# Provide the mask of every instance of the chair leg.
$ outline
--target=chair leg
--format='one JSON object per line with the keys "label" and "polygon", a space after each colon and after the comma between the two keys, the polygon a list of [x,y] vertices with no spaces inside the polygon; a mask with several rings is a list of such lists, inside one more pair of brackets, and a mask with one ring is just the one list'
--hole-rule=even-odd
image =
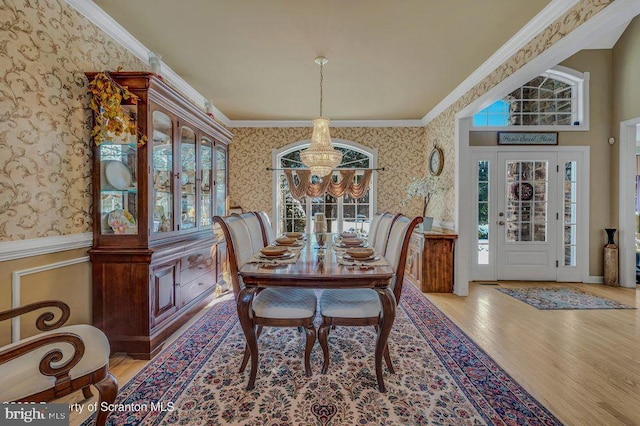
{"label": "chair leg", "polygon": [[384,354],[385,361],[388,369],[391,374],[395,374],[395,370],[394,370],[390,356],[389,350],[389,346],[388,343],[385,347]]}
{"label": "chair leg", "polygon": [[[248,346],[245,343],[245,349],[242,362],[239,371],[241,373],[244,371],[247,365],[250,358],[250,354]],[[256,330],[256,338],[259,338],[263,328],[263,326],[259,325]]]}
{"label": "chair leg", "polygon": [[328,369],[329,363],[328,335],[330,326],[323,323],[318,330],[318,339],[323,352],[323,366],[321,372],[322,374],[326,374]]}
{"label": "chair leg", "polygon": [[[385,362],[389,371],[391,374],[395,374],[395,370],[394,370],[390,356],[388,344],[385,347],[384,352],[384,356]],[[379,328],[378,325],[374,325],[374,327],[377,334]]]}
{"label": "chair leg", "polygon": [[90,399],[92,396],[93,398],[93,393],[91,391],[90,386],[85,386],[87,387],[82,388],[82,391],[84,399]]}
{"label": "chair leg", "polygon": [[306,377],[311,377],[312,373],[310,361],[311,352],[315,343],[316,339],[316,330],[313,324],[311,324],[305,327],[306,336],[305,355],[304,363],[305,367],[305,373]]}
{"label": "chair leg", "polygon": [[110,405],[114,403],[118,389],[118,384],[114,376],[109,371],[106,377],[99,382],[94,384],[99,393],[98,410],[96,421],[96,426],[104,426],[107,418],[110,412],[100,409],[103,401],[108,403]]}

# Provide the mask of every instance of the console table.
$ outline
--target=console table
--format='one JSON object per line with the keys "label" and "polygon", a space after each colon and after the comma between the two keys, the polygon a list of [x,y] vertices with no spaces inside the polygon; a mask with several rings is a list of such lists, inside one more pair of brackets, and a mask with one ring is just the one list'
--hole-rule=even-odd
{"label": "console table", "polygon": [[407,255],[405,278],[416,286],[423,292],[453,293],[454,278],[454,251],[457,235],[452,231],[434,228],[433,230],[424,232],[416,229],[412,234]]}

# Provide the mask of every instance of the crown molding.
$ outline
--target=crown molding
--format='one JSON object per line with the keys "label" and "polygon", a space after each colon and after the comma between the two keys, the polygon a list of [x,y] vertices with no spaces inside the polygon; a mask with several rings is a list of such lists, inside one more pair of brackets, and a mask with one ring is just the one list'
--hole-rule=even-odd
{"label": "crown molding", "polygon": [[[431,121],[525,45],[545,28],[576,4],[580,0],[553,0],[486,61],[420,120],[411,119],[403,120],[340,120],[332,121],[332,127],[416,127],[425,126]],[[150,50],[134,37],[124,28],[92,1],[82,0],[66,0],[66,2],[146,64],[149,64],[149,58]],[[227,127],[307,127],[311,125],[311,121],[303,120],[268,120],[264,121],[244,120],[231,120],[212,104],[211,109],[214,117]],[[161,75],[178,90],[204,109],[208,100],[163,62],[161,62]]]}
{"label": "crown molding", "polygon": [[[334,128],[345,127],[424,127],[422,120],[410,119],[408,120],[334,120],[330,121],[330,127]],[[275,128],[298,127],[312,127],[312,120],[264,120],[260,121],[246,120],[230,120],[230,127],[235,128]]]}
{"label": "crown molding", "polygon": [[[130,52],[145,64],[149,65],[149,56],[152,52],[116,21],[92,1],[82,0],[65,0],[68,4]],[[209,100],[202,95],[187,82],[168,66],[164,62],[160,61],[160,73],[165,80],[180,92],[187,97],[204,110],[206,109],[205,104]],[[229,118],[213,105],[210,105],[211,111],[215,118],[226,126],[230,126],[230,122]]]}
{"label": "crown molding", "polygon": [[57,236],[5,242],[0,242],[0,262],[5,261],[41,255],[76,249],[91,247],[93,233],[83,233],[81,234],[74,234],[63,236]]}
{"label": "crown molding", "polygon": [[487,60],[422,118],[422,122],[425,126],[481,81],[485,78],[499,66],[515,54],[532,39],[576,4],[580,0],[552,0],[548,5],[523,27]]}

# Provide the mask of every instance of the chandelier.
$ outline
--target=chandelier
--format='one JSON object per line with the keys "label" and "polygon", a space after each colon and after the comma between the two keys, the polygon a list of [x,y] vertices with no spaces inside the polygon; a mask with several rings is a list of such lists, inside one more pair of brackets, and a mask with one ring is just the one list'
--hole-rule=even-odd
{"label": "chandelier", "polygon": [[327,58],[320,56],[315,58],[315,62],[320,66],[320,117],[313,120],[313,127],[311,141],[309,148],[300,153],[302,163],[310,169],[312,175],[323,177],[330,174],[340,163],[342,159],[342,153],[333,147],[329,129],[329,120],[322,116],[323,86],[323,65],[328,62]]}

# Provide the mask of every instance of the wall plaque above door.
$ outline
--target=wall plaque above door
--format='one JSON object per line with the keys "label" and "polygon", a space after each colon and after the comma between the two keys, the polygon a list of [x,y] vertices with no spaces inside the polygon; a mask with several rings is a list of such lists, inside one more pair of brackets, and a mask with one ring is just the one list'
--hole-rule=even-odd
{"label": "wall plaque above door", "polygon": [[558,145],[558,132],[498,132],[498,139],[497,141],[498,145]]}

